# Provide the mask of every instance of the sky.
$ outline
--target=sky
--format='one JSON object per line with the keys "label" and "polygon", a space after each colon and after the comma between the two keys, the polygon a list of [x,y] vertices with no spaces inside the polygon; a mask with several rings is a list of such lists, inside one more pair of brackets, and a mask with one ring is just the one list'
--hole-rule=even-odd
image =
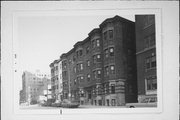
{"label": "sky", "polygon": [[[18,30],[19,52],[19,62],[20,70],[21,72],[25,71],[34,72],[39,69],[42,73],[50,74],[50,69],[49,65],[55,60],[59,58],[62,53],[65,53],[72,49],[74,44],[79,41],[81,41],[88,37],[88,33],[95,28],[98,28],[101,23],[106,19],[112,17],[116,16],[114,15],[110,15],[106,16],[22,16],[18,18]],[[130,20],[134,21],[134,15],[120,15],[120,16]]]}

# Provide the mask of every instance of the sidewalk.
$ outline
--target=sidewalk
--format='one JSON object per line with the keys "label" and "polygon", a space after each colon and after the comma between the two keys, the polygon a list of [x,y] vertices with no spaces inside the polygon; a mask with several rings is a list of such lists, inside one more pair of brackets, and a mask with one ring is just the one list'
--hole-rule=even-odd
{"label": "sidewalk", "polygon": [[77,108],[125,108],[127,106],[102,106],[88,105],[81,105]]}

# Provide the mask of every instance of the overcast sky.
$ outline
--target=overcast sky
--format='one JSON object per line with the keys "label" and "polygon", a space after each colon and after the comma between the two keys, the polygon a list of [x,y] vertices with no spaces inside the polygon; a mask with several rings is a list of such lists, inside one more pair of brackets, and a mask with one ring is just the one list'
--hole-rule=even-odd
{"label": "overcast sky", "polygon": [[[113,17],[116,15],[112,15],[110,16],[56,16],[38,16],[34,17],[30,16],[19,17],[18,22],[18,33],[19,47],[20,49],[19,54],[20,64],[19,62],[20,67],[20,71],[22,71],[26,70],[31,72],[35,72],[38,68],[42,73],[44,73],[50,74],[50,69],[49,64],[60,57],[61,54],[69,51],[77,41],[81,41],[88,37],[88,33],[95,28],[99,27],[99,23],[100,24],[107,18]],[[120,15],[120,16],[130,20],[134,21],[134,15],[129,15],[125,16]]]}

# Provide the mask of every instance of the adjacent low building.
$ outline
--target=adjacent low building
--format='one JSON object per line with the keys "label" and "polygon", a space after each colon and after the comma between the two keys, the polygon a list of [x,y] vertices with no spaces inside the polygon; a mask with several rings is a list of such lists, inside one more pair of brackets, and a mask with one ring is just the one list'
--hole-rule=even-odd
{"label": "adjacent low building", "polygon": [[149,96],[157,96],[157,85],[156,60],[156,43],[155,20],[155,15],[136,15],[135,17],[136,23],[135,21],[136,27],[136,49],[137,63],[137,67],[138,93],[138,98],[139,102],[145,98]]}

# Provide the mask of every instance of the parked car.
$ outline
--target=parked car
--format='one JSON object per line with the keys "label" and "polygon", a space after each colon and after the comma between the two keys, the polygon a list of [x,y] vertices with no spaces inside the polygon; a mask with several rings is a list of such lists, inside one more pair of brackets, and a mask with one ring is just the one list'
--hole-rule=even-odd
{"label": "parked car", "polygon": [[19,104],[22,106],[26,106],[30,105],[26,102]]}
{"label": "parked car", "polygon": [[143,107],[157,107],[157,97],[148,97],[143,100],[141,101],[143,102],[137,103],[127,103],[126,106],[128,108]]}
{"label": "parked car", "polygon": [[52,103],[52,106],[55,107],[62,107],[62,102],[60,101],[54,101],[56,102]]}
{"label": "parked car", "polygon": [[37,103],[41,106],[45,106],[44,105],[46,101],[42,100],[44,101],[40,101]]}
{"label": "parked car", "polygon": [[74,101],[64,100],[62,103],[62,107],[65,108],[75,108],[79,107],[79,103]]}
{"label": "parked car", "polygon": [[52,103],[56,101],[53,99],[49,99],[41,106],[52,106]]}

